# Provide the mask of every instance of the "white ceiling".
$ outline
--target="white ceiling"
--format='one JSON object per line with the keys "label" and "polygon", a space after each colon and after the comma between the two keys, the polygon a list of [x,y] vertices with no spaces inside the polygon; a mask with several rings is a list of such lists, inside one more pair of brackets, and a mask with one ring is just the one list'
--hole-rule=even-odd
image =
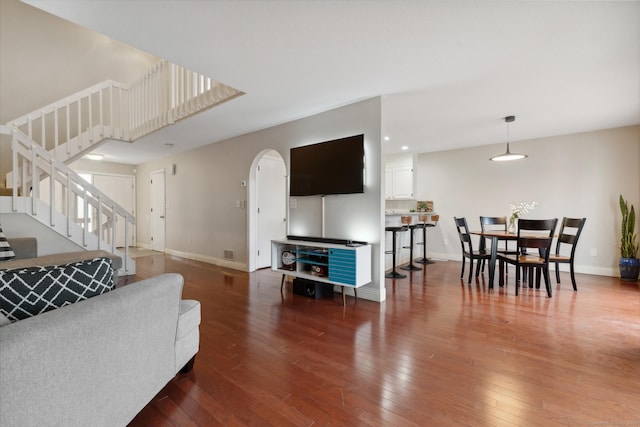
{"label": "white ceiling", "polygon": [[114,161],[137,163],[291,121],[375,96],[383,95],[383,134],[391,138],[384,145],[386,153],[397,153],[401,145],[409,146],[409,152],[425,152],[505,142],[507,129],[502,117],[514,114],[517,118],[509,130],[512,141],[640,124],[640,1],[317,1],[88,0],[23,0],[29,4],[163,58],[209,76],[247,93],[246,95],[131,144],[111,143],[101,151],[118,157]]}

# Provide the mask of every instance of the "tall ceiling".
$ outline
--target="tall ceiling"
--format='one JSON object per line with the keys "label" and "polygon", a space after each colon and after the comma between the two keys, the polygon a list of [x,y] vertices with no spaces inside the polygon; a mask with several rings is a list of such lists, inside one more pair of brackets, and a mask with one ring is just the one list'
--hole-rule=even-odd
{"label": "tall ceiling", "polygon": [[115,162],[140,163],[168,153],[165,144],[173,144],[172,151],[190,149],[308,116],[371,97],[383,96],[382,134],[391,138],[383,143],[385,153],[397,153],[404,144],[415,153],[499,143],[506,141],[505,115],[516,115],[516,122],[510,125],[510,141],[582,132],[640,124],[640,1],[359,1],[314,1],[90,0],[23,0],[24,2],[142,50],[211,77],[246,93],[241,97],[131,144],[111,142],[104,148]]}

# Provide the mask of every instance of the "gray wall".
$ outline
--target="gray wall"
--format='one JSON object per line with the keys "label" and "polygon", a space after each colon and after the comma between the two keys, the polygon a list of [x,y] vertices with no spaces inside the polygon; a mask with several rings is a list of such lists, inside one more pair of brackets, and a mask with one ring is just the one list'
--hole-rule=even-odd
{"label": "gray wall", "polygon": [[[150,245],[150,220],[149,178],[152,171],[166,170],[166,244],[167,252],[247,271],[248,263],[248,209],[236,207],[236,201],[247,201],[250,189],[241,186],[241,181],[249,181],[250,169],[255,157],[265,150],[274,149],[281,154],[289,170],[289,148],[364,133],[366,160],[366,188],[364,194],[329,196],[325,198],[325,235],[329,237],[362,240],[373,243],[373,283],[360,291],[358,296],[379,301],[385,299],[380,248],[380,241],[384,224],[381,179],[382,168],[380,127],[381,101],[378,97],[264,130],[234,138],[180,154],[137,166],[137,216],[138,244]],[[321,211],[320,196],[296,198],[297,207],[290,210],[290,234],[320,235]],[[223,258],[224,249],[234,249],[236,258],[232,264]],[[177,165],[177,175],[170,174],[172,163]]]}
{"label": "gray wall", "polygon": [[[0,123],[4,124],[44,106],[108,79],[127,84],[139,78],[157,62],[159,58],[139,50],[15,0],[0,0]],[[0,146],[0,187],[4,182],[4,175],[11,170],[10,146],[3,142]]]}
{"label": "gray wall", "polygon": [[[576,252],[576,270],[583,273],[618,276],[620,215],[618,200],[620,193],[639,209],[640,205],[640,125],[579,134],[559,136],[512,143],[510,151],[528,154],[528,159],[502,163],[490,162],[487,158],[505,151],[504,144],[422,154],[418,156],[417,172],[418,200],[435,200],[435,210],[440,216],[439,226],[430,234],[429,248],[432,255],[444,259],[461,260],[459,240],[453,222],[453,216],[466,216],[471,229],[480,229],[479,216],[508,216],[510,203],[535,201],[541,204],[524,217],[530,218],[567,217],[586,217],[587,221]],[[598,254],[592,257],[592,249]]]}

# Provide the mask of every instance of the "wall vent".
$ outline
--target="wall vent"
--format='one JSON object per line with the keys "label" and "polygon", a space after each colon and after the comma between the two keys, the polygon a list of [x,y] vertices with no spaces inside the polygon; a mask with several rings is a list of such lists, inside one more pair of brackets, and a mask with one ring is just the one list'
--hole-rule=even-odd
{"label": "wall vent", "polygon": [[234,250],[230,249],[224,249],[224,259],[232,260],[236,259],[235,258]]}

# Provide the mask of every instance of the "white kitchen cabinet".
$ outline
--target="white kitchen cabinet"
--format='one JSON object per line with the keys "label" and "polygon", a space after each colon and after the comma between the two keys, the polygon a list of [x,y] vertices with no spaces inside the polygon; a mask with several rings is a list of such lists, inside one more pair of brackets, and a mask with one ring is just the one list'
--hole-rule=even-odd
{"label": "white kitchen cabinet", "polygon": [[413,167],[391,167],[385,169],[385,198],[389,200],[401,200],[412,199],[414,198],[413,191]]}

